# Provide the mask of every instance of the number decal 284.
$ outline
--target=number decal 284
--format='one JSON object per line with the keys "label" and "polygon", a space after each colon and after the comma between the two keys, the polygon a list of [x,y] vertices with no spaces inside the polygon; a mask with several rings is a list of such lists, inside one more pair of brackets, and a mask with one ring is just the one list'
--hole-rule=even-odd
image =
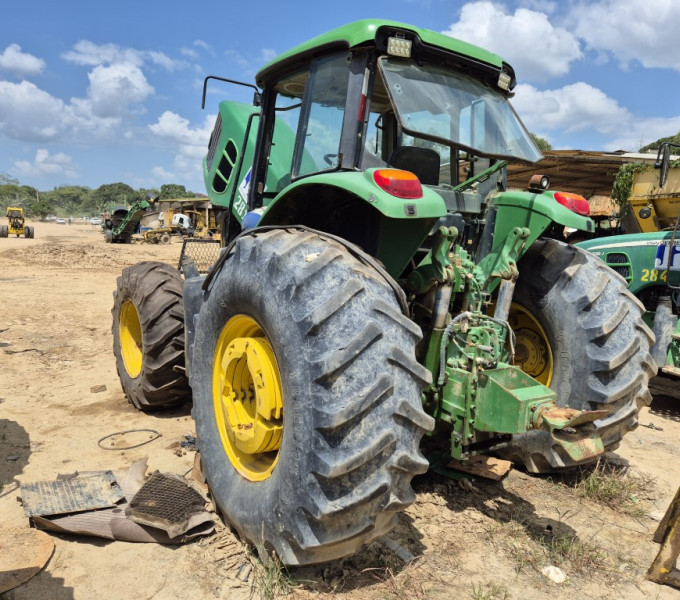
{"label": "number decal 284", "polygon": [[655,269],[642,269],[642,273],[641,282],[654,282],[659,280],[665,282],[667,281],[667,272],[668,271],[664,270],[660,272]]}

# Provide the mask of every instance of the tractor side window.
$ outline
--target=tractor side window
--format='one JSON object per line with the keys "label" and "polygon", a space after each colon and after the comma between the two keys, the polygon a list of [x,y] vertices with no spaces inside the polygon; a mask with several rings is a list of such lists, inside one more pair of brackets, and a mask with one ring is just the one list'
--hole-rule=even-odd
{"label": "tractor side window", "polygon": [[[272,144],[269,157],[269,165],[267,173],[265,193],[277,193],[290,184],[293,155],[295,146],[296,132],[298,130],[301,112],[301,97],[305,85],[299,81],[285,81],[280,85],[282,91],[277,94],[275,112],[275,121]],[[288,95],[292,92],[299,91],[300,96]]]}
{"label": "tractor side window", "polygon": [[293,173],[294,177],[337,168],[339,151],[349,79],[349,63],[347,54],[341,54],[320,60],[314,64],[307,86],[304,110],[298,133],[298,145],[294,160]]}
{"label": "tractor side window", "polygon": [[367,123],[364,148],[361,159],[361,169],[376,168],[380,168],[388,166],[386,160],[383,156],[386,142],[386,137],[384,132],[385,126],[385,119],[380,113],[372,111],[369,114]]}

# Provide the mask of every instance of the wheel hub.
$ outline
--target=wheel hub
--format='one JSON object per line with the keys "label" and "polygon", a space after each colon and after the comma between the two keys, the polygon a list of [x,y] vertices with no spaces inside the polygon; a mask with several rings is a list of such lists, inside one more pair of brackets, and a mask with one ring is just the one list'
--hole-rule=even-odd
{"label": "wheel hub", "polygon": [[525,308],[513,302],[510,309],[509,322],[516,336],[515,355],[515,362],[523,371],[544,385],[549,386],[552,379],[553,365],[553,357],[546,333],[534,316]]}
{"label": "wheel hub", "polygon": [[261,481],[270,476],[277,461],[283,429],[282,417],[283,403],[279,372],[274,352],[264,332],[255,320],[245,315],[237,315],[229,320],[220,334],[213,363],[213,398],[218,428],[225,451],[234,468],[244,477],[252,481]]}
{"label": "wheel hub", "polygon": [[125,300],[121,307],[119,323],[119,336],[121,348],[121,354],[126,372],[133,379],[138,377],[142,370],[143,360],[143,347],[141,326],[139,316],[135,306],[131,300]]}

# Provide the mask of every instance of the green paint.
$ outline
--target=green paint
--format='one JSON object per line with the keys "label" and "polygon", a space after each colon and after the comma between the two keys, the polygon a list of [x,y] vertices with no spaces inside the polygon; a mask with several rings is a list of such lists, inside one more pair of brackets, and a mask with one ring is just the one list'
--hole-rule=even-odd
{"label": "green paint", "polygon": [[585,231],[594,231],[594,224],[590,218],[575,213],[557,202],[553,196],[553,192],[547,191],[540,194],[536,193],[516,191],[509,191],[498,194],[495,198],[495,203],[498,208],[494,238],[494,248],[500,245],[515,227],[524,227],[530,230],[530,234],[526,241],[525,248],[527,248],[542,235],[545,230],[553,223]]}
{"label": "green paint", "polygon": [[497,55],[481,48],[443,34],[402,23],[386,20],[368,19],[354,22],[329,31],[311,39],[287,51],[263,67],[256,76],[256,80],[260,86],[267,85],[270,74],[290,62],[314,55],[322,48],[349,49],[374,44],[376,34],[381,27],[391,27],[415,33],[424,43],[434,47],[444,49],[452,53],[468,57],[500,69],[504,61]]}

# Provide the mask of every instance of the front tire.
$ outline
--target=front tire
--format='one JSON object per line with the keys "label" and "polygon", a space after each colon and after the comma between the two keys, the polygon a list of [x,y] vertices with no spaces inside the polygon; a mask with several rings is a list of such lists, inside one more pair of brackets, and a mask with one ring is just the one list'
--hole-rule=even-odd
{"label": "front tire", "polygon": [[[656,374],[656,366],[650,354],[653,335],[641,318],[645,308],[627,289],[625,281],[595,256],[579,248],[554,240],[542,239],[533,244],[519,263],[520,276],[517,282],[509,322],[517,336],[516,361],[523,370],[551,388],[557,395],[557,404],[583,410],[610,410],[609,415],[594,422],[606,450],[615,450],[625,433],[637,427],[640,408],[652,402],[647,383]],[[547,472],[577,466],[558,445],[553,445],[547,431],[533,431],[513,437],[512,445],[501,452],[503,456],[524,464],[530,472]]]}
{"label": "front tire", "polygon": [[112,312],[113,320],[112,329],[117,370],[125,396],[136,408],[149,411],[174,406],[190,398],[190,391],[184,371],[184,331],[183,284],[179,271],[164,263],[147,260],[126,268],[118,279]]}
{"label": "front tire", "polygon": [[[415,345],[422,335],[419,328],[401,313],[391,288],[379,274],[352,256],[343,246],[311,232],[276,230],[240,237],[208,288],[197,323],[191,366],[195,421],[203,468],[214,498],[224,516],[250,543],[275,550],[285,565],[314,564],[346,556],[393,528],[396,513],[415,500],[409,483],[414,475],[425,471],[429,465],[419,451],[420,437],[435,424],[422,410],[421,391],[431,380],[430,373],[415,361]],[[273,436],[255,444],[244,438],[247,431],[259,436],[269,428]],[[245,348],[250,348],[261,358],[250,358]]]}

